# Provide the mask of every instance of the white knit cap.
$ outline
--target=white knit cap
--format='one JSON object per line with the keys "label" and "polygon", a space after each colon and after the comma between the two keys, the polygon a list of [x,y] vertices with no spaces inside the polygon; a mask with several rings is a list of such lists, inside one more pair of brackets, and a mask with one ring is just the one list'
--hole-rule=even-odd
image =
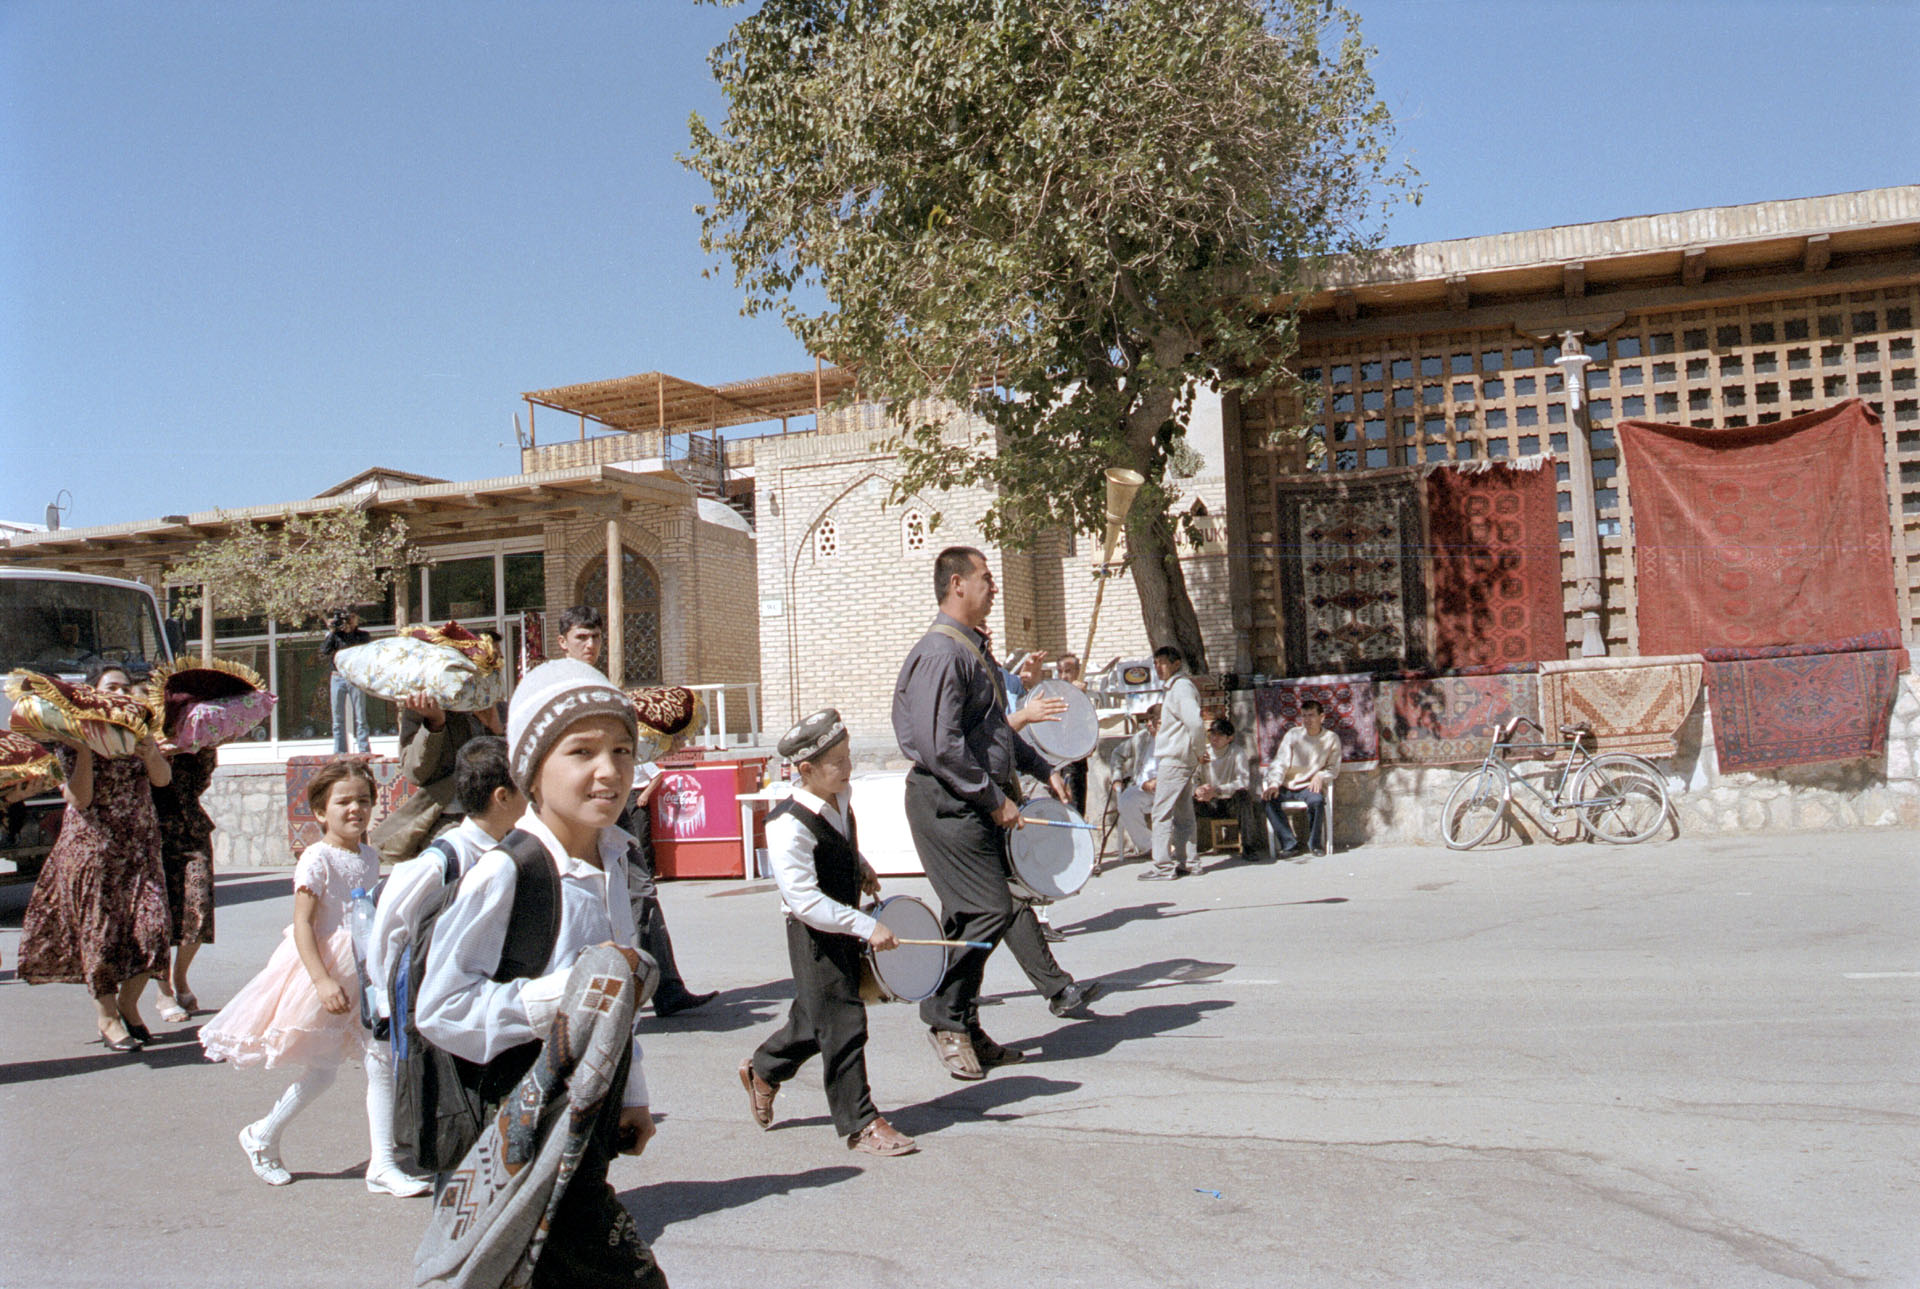
{"label": "white knit cap", "polygon": [[522,792],[530,796],[540,763],[570,727],[589,717],[610,716],[622,720],[630,735],[637,737],[636,713],[632,702],[595,667],[574,659],[559,659],[536,666],[522,678],[511,699],[506,730],[511,777]]}

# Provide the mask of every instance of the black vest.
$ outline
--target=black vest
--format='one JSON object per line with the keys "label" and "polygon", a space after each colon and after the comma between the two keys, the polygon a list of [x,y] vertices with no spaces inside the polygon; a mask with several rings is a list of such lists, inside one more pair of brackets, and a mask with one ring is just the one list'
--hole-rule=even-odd
{"label": "black vest", "polygon": [[769,812],[769,820],[785,813],[793,813],[815,836],[814,861],[819,888],[827,897],[843,904],[857,907],[860,897],[860,874],[857,847],[857,826],[853,820],[850,803],[848,809],[849,835],[843,836],[829,821],[791,797]]}

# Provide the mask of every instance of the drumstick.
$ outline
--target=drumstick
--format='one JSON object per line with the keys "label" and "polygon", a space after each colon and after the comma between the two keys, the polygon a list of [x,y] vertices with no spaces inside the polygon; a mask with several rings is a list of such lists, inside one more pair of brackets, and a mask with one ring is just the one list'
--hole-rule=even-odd
{"label": "drumstick", "polygon": [[1020,817],[1023,823],[1028,824],[1087,830],[1094,831],[1094,826],[1088,823],[1046,819],[1024,815]]}
{"label": "drumstick", "polygon": [[994,946],[989,942],[940,939],[916,939],[896,938],[897,945],[944,947],[963,947],[983,949],[990,949]]}

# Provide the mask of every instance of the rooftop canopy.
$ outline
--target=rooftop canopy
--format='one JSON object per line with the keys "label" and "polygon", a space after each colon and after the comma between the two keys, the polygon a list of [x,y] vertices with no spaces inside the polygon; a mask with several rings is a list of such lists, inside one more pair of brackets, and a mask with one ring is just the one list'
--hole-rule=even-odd
{"label": "rooftop canopy", "polygon": [[524,393],[530,407],[547,407],[596,421],[612,430],[625,433],[705,431],[814,413],[854,388],[855,376],[849,369],[822,365],[812,370],[773,375],[709,386],[657,372]]}

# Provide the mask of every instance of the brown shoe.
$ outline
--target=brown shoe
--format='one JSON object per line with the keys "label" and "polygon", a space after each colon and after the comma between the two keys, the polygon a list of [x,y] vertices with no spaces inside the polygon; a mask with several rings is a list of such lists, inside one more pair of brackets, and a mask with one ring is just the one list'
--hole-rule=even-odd
{"label": "brown shoe", "polygon": [[751,1117],[760,1129],[767,1130],[773,1122],[773,1107],[777,1088],[763,1079],[753,1070],[750,1057],[741,1063],[738,1071],[740,1080],[749,1095]]}
{"label": "brown shoe", "polygon": [[977,1061],[984,1072],[1001,1066],[1017,1064],[1025,1061],[1025,1053],[1018,1049],[998,1044],[982,1031],[971,1031],[969,1036]]}
{"label": "brown shoe", "polygon": [[979,1080],[986,1077],[967,1034],[930,1028],[929,1040],[942,1064],[953,1078],[966,1081]]}
{"label": "brown shoe", "polygon": [[848,1138],[849,1149],[879,1156],[900,1156],[917,1152],[917,1144],[914,1139],[899,1132],[891,1126],[884,1117],[877,1116],[857,1132]]}

